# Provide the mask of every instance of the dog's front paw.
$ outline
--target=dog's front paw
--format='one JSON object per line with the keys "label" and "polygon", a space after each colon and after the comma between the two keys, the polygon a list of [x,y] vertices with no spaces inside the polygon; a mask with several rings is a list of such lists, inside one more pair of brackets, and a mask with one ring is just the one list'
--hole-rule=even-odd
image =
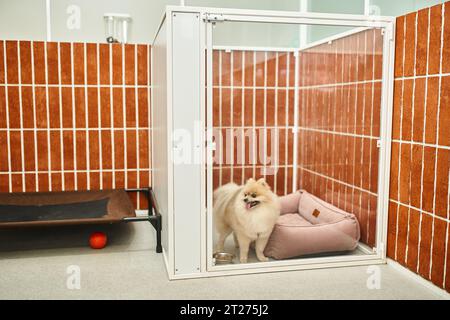
{"label": "dog's front paw", "polygon": [[247,257],[241,257],[240,259],[240,263],[247,263],[247,259],[248,261]]}
{"label": "dog's front paw", "polygon": [[263,255],[259,255],[258,257],[257,255],[258,260],[262,262],[266,262],[269,261],[269,258]]}

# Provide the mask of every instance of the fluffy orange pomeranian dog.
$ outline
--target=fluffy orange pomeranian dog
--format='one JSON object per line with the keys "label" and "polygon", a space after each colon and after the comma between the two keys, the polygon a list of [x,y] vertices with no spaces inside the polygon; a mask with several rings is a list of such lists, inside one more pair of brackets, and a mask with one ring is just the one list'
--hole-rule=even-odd
{"label": "fluffy orange pomeranian dog", "polygon": [[259,261],[268,261],[268,258],[264,256],[263,252],[277,219],[280,214],[280,207],[276,195],[272,192],[270,187],[263,178],[256,180],[250,178],[243,187],[233,183],[229,183],[218,188],[214,193],[214,206],[215,226],[218,233],[218,241],[216,245],[216,252],[223,252],[225,239],[233,232],[235,246],[239,246],[241,263],[247,262],[250,245],[254,242],[255,246],[256,255]]}

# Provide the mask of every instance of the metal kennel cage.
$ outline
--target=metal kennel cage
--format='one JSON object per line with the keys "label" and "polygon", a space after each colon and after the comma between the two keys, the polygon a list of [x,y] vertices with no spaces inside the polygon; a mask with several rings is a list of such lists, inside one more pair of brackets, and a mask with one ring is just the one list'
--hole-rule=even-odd
{"label": "metal kennel cage", "polygon": [[[152,45],[152,125],[153,129],[152,184],[162,216],[162,246],[169,279],[175,279],[250,273],[375,264],[385,263],[391,132],[395,19],[390,17],[249,10],[167,6]],[[234,128],[234,111],[224,116],[222,103],[240,106],[239,120],[243,128],[245,120],[245,89],[252,93],[252,129],[258,121],[254,112],[264,104],[263,143],[265,148],[272,142],[266,133],[269,126],[276,127],[278,123],[268,125],[267,119],[278,118],[278,108],[268,109],[268,91],[274,90],[275,100],[282,99],[284,108],[283,139],[276,138],[284,143],[290,161],[276,166],[283,174],[268,178],[273,185],[283,186],[280,194],[291,192],[306,186],[320,190],[322,181],[332,201],[346,201],[349,189],[353,198],[356,193],[359,206],[366,201],[373,214],[368,213],[362,221],[368,246],[361,245],[362,254],[319,256],[274,261],[224,265],[215,265],[213,257],[214,234],[213,229],[213,188],[230,180],[229,176],[238,176],[241,182],[254,174],[257,168],[264,177],[273,165],[235,165],[234,159],[229,167],[214,162],[221,146],[213,133],[226,127]],[[331,100],[338,101],[330,92],[326,79],[331,77],[324,61],[334,68],[333,75],[343,77],[339,87],[339,101],[346,101],[346,108],[325,117]],[[350,144],[354,150],[356,142],[364,150],[373,152],[375,161],[366,165],[363,155],[356,154],[358,169],[348,165],[348,158],[332,158]],[[305,36],[308,25],[319,39],[306,43],[292,41],[287,46],[279,41],[280,28],[298,29],[299,39]],[[357,69],[349,68],[356,78],[347,75],[342,66],[354,58],[339,44],[341,40],[354,48],[356,67],[369,68],[376,79],[358,78]],[[276,26],[256,45],[237,35],[246,33],[251,39],[252,33],[244,30],[245,26]],[[289,83],[280,93],[278,85],[268,85],[268,70],[273,61],[277,68],[282,64],[284,69],[275,73]],[[247,86],[244,67],[236,71],[225,62],[229,58],[232,66],[247,61],[252,58],[253,86]],[[359,182],[354,186],[345,180],[347,167],[353,171],[366,170],[371,178],[365,191],[366,178],[362,175],[358,176]],[[331,158],[315,168],[309,166],[308,150],[314,150],[315,154],[332,154]],[[317,170],[330,167],[337,163],[344,182]],[[264,58],[262,72],[265,76],[263,88],[258,88],[255,79],[259,76],[258,57],[261,53]],[[224,65],[231,70],[228,76],[234,79],[236,72],[242,78],[237,86],[221,73]],[[366,49],[372,47],[374,54],[360,53],[358,38],[362,35]],[[326,152],[330,140],[319,140],[322,134],[333,136],[333,152]],[[358,102],[371,100],[371,112],[358,109]],[[343,124],[352,124],[351,128],[332,124],[333,130],[325,125],[336,118]],[[344,31],[325,36],[322,31],[327,28]],[[371,126],[366,133],[365,117],[380,126]],[[308,56],[315,56],[313,64],[301,63]],[[316,96],[311,94],[311,87],[324,89]],[[271,38],[277,45],[264,45],[265,38]],[[360,84],[364,98],[358,98]],[[318,116],[321,120],[321,128],[314,117]],[[362,65],[358,55],[366,57]],[[262,101],[256,98],[261,89]],[[228,26],[229,34],[220,30]],[[375,98],[380,112],[375,111]],[[307,126],[312,118],[315,126]],[[341,137],[344,144],[335,144]],[[302,98],[312,102],[304,104]],[[322,49],[327,46],[335,51]],[[231,148],[237,152],[232,141]]]}

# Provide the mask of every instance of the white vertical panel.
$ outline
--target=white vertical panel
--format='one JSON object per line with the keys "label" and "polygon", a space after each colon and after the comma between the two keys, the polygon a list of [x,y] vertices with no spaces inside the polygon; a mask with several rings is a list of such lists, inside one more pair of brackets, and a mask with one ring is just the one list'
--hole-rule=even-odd
{"label": "white vertical panel", "polygon": [[168,108],[167,93],[167,28],[166,21],[164,21],[154,42],[152,49],[152,83],[153,87],[152,102],[152,150],[155,150],[151,157],[152,161],[152,185],[162,218],[162,245],[167,256],[171,255],[169,240],[169,214],[171,209],[169,205],[169,180],[168,175],[169,165],[168,146],[167,112]]}
{"label": "white vertical panel", "polygon": [[[207,271],[213,266],[212,254],[213,252],[213,201],[213,146],[212,148],[213,140],[213,46],[212,48],[213,27],[211,23],[206,23],[206,32],[205,36],[206,42],[206,69],[207,73],[206,78],[207,95],[206,108],[206,118],[207,138],[208,146],[206,152],[206,201],[207,207],[206,218],[206,226],[207,232],[206,243],[207,251],[206,249]],[[221,170],[220,172],[220,178],[221,176]]]}
{"label": "white vertical panel", "polygon": [[174,165],[173,163],[174,181],[173,189],[174,195],[174,218],[175,274],[186,274],[200,272],[201,250],[201,186],[201,163],[195,160],[198,153],[202,150],[200,141],[194,141],[198,134],[199,122],[201,118],[200,107],[200,94],[204,91],[200,87],[200,58],[201,54],[200,47],[200,15],[196,13],[187,13],[173,12],[172,17],[172,78],[173,132],[174,137],[173,146]]}

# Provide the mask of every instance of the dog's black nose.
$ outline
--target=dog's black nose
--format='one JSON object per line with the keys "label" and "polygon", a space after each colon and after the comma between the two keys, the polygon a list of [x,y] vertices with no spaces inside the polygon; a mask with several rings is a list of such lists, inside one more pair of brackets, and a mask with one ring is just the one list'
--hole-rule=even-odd
{"label": "dog's black nose", "polygon": [[244,198],[244,202],[248,202],[248,199],[246,198]]}

